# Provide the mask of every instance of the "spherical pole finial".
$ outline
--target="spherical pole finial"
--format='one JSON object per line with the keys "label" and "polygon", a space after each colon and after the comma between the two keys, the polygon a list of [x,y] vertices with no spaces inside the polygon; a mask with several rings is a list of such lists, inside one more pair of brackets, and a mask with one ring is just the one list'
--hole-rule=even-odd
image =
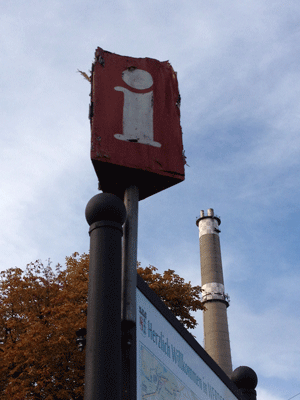
{"label": "spherical pole finial", "polygon": [[258,381],[257,375],[254,370],[249,367],[245,366],[240,366],[233,371],[231,375],[231,379],[235,384],[239,390],[243,395],[243,396],[249,400],[256,400],[256,391],[255,389],[257,385]]}
{"label": "spherical pole finial", "polygon": [[88,224],[91,225],[96,222],[106,220],[118,223],[123,225],[126,219],[126,210],[125,206],[123,202],[120,198],[113,194],[107,193],[100,193],[91,198],[86,207],[85,213]]}

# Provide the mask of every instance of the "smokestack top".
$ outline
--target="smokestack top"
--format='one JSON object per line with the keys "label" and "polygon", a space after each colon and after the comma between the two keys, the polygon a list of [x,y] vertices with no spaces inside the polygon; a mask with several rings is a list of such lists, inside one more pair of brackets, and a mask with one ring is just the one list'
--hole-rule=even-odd
{"label": "smokestack top", "polygon": [[199,226],[200,219],[201,220],[207,218],[211,218],[216,220],[219,226],[221,224],[221,220],[219,216],[217,216],[214,214],[214,210],[213,208],[209,208],[207,211],[207,216],[205,216],[204,210],[201,210],[200,213],[200,217],[198,217],[196,221],[196,225]]}

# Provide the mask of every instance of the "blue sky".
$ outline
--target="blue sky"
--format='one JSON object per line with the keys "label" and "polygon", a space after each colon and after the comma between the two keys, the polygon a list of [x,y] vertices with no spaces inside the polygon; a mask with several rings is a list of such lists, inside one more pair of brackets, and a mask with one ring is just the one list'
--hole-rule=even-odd
{"label": "blue sky", "polygon": [[[0,69],[1,156],[0,247],[0,268],[25,267],[27,263],[39,259],[46,263],[49,258],[56,264],[75,251],[87,252],[89,248],[88,226],[84,216],[85,207],[90,198],[97,193],[97,180],[90,159],[90,131],[88,115],[90,85],[77,73],[77,69],[89,72],[97,46],[114,53],[136,57],[151,57],[162,61],[169,60],[178,75],[181,98],[181,121],[185,151],[187,156],[186,179],[180,184],[140,202],[138,256],[143,266],[154,265],[161,271],[170,268],[194,284],[201,284],[198,233],[195,221],[201,210],[212,207],[222,220],[220,236],[226,292],[232,297],[228,312],[233,366],[248,365],[258,373],[258,398],[266,400],[286,400],[300,392],[300,349],[298,337],[300,330],[299,209],[300,135],[300,3],[296,1],[259,0],[203,1],[190,0],[61,1],[19,1],[0,4]],[[202,345],[202,314],[198,313],[199,326],[194,333]]]}

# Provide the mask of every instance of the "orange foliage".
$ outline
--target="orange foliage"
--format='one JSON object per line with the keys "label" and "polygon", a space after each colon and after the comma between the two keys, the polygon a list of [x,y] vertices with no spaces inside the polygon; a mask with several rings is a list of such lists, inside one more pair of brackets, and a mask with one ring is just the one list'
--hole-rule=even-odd
{"label": "orange foliage", "polygon": [[83,399],[84,367],[84,353],[79,352],[76,343],[76,329],[86,324],[88,273],[88,255],[84,254],[80,256],[76,253],[71,257],[66,257],[67,268],[63,271],[59,265],[54,272],[49,265],[45,267],[40,261],[29,264],[24,272],[20,269],[10,269],[1,273],[0,292],[0,325],[2,332],[2,344],[0,348],[0,398],[4,400],[39,399],[55,400],[60,399]]}
{"label": "orange foliage", "polygon": [[[48,400],[68,399],[77,400],[83,399],[84,383],[84,370],[85,352],[80,352],[76,344],[76,329],[86,326],[89,255],[75,253],[70,257],[66,257],[66,270],[59,265],[53,271],[49,262],[46,267],[39,261],[27,265],[26,271],[16,268],[1,272],[0,278],[0,399],[5,400],[43,399]],[[189,312],[203,308],[199,297],[201,290],[199,286],[192,287],[171,270],[165,271],[163,275],[156,273],[157,268],[150,266],[144,269],[138,266],[138,272],[150,286],[162,299],[186,327],[191,328],[195,327],[196,322]]]}
{"label": "orange foliage", "polygon": [[196,319],[191,315],[191,311],[204,310],[204,307],[201,301],[201,286],[192,286],[190,282],[185,282],[183,278],[176,274],[174,270],[170,270],[164,271],[163,275],[157,272],[157,268],[150,265],[149,267],[143,268],[138,265],[137,271],[139,274],[149,286],[161,299],[186,328],[190,329],[194,329],[197,324]]}

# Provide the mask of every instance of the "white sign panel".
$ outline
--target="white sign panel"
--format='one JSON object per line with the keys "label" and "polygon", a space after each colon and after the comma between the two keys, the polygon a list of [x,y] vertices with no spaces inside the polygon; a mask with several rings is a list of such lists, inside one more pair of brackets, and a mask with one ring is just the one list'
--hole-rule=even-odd
{"label": "white sign panel", "polygon": [[137,400],[199,400],[237,400],[237,398],[221,380],[206,364],[164,317],[163,317],[147,298],[137,288]]}

